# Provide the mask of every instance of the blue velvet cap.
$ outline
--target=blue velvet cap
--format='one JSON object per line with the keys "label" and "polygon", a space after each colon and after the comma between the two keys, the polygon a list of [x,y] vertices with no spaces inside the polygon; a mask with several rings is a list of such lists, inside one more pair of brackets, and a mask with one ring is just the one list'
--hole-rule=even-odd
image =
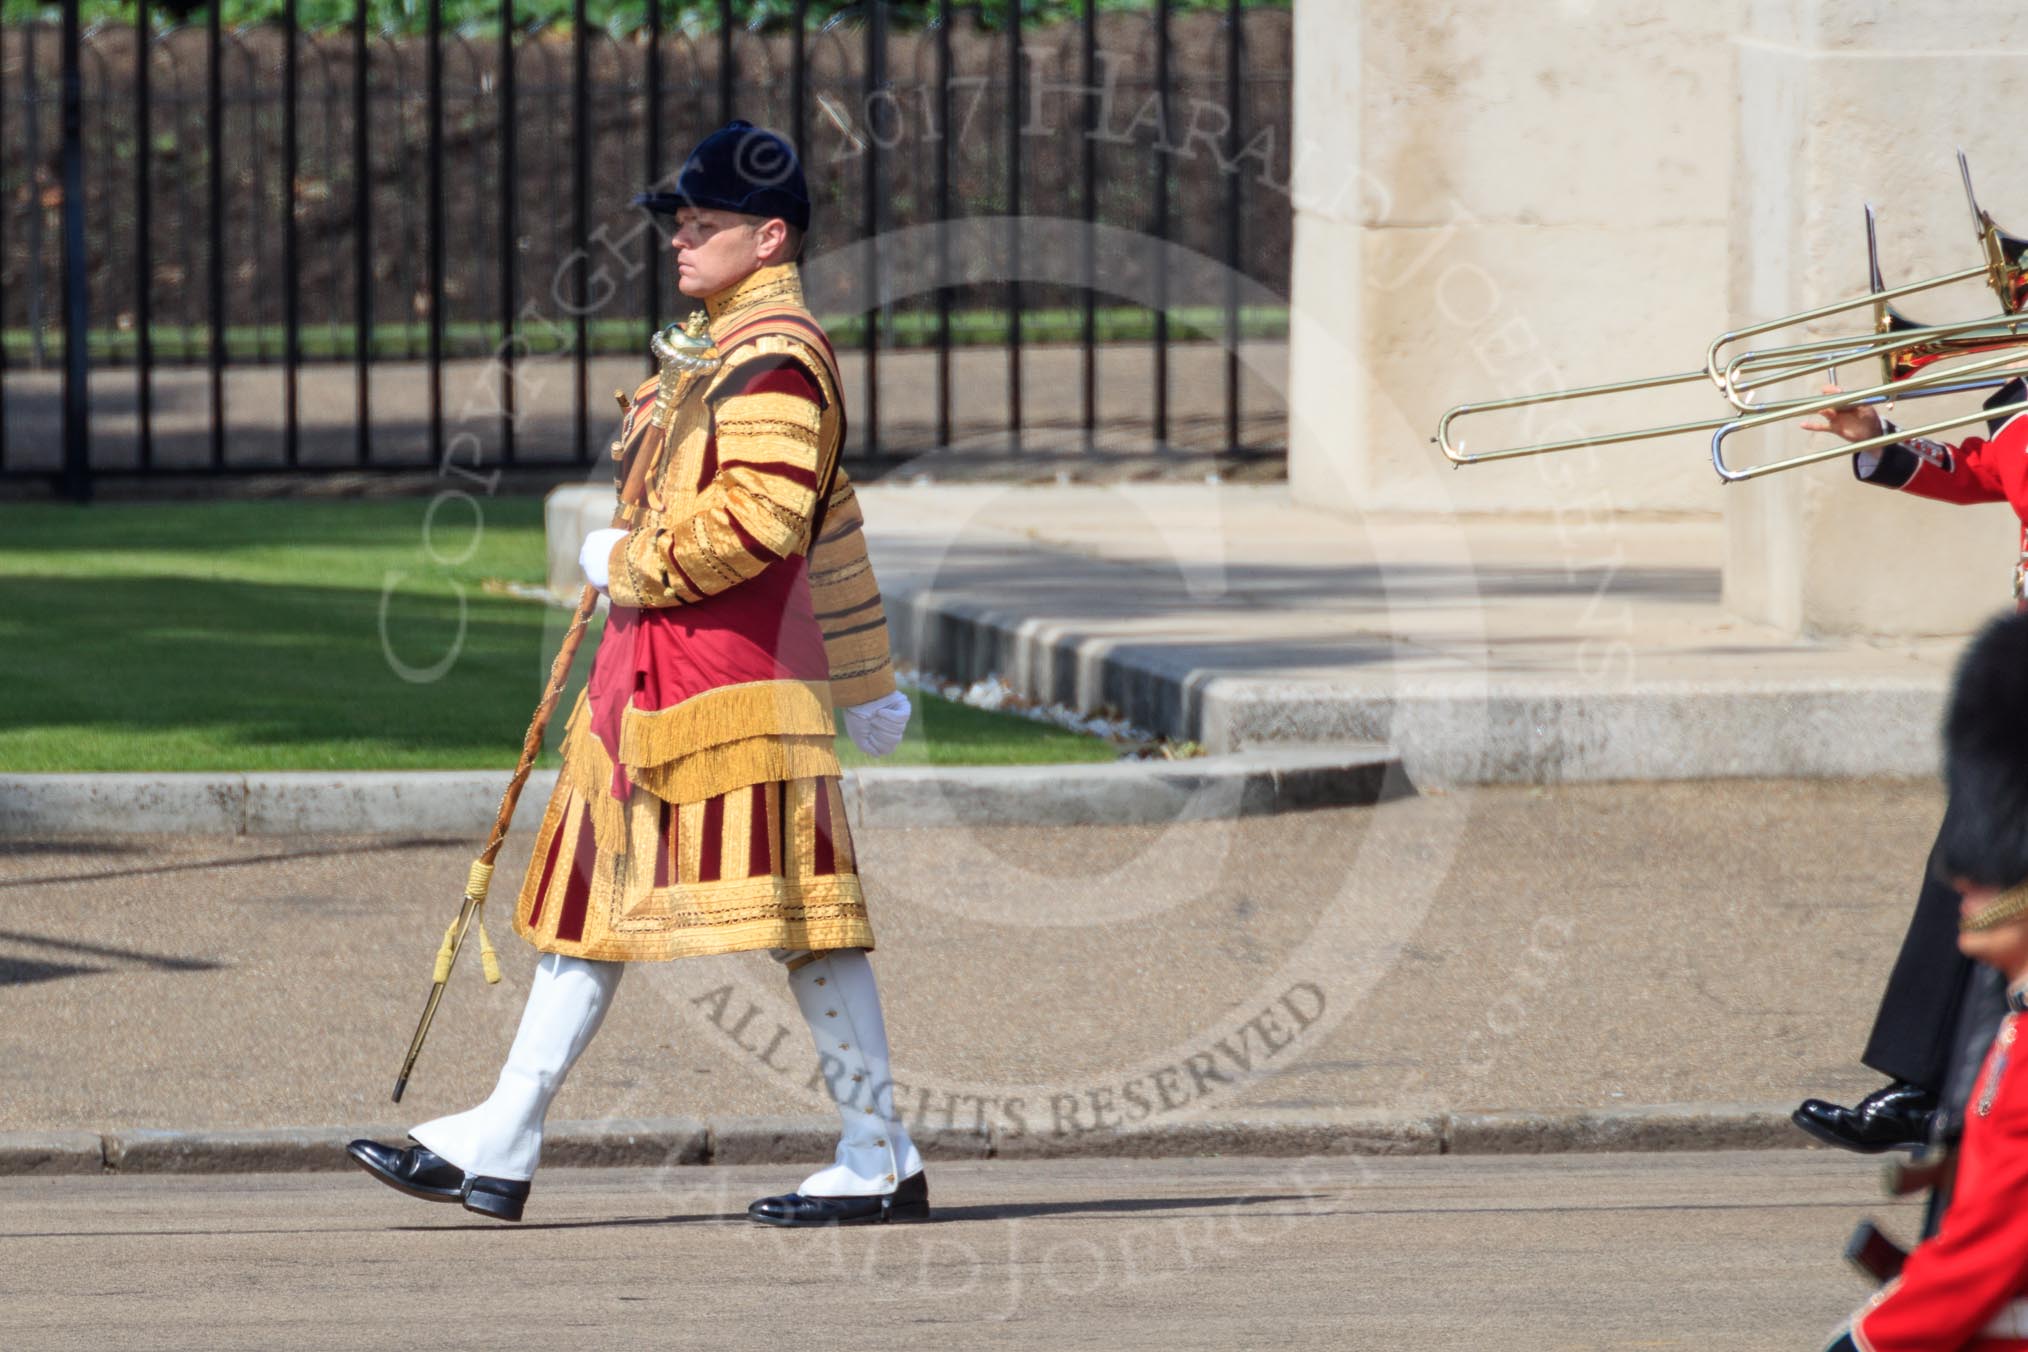
{"label": "blue velvet cap", "polygon": [[704,138],[690,154],[679,174],[673,191],[639,193],[632,202],[655,213],[673,216],[680,207],[711,208],[766,218],[779,218],[800,230],[807,230],[810,218],[809,194],[799,159],[787,139],[743,120],[735,120]]}

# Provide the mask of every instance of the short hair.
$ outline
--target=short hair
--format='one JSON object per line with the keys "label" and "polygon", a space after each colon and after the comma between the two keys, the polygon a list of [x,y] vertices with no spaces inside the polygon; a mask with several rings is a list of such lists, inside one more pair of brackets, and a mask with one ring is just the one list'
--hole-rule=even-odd
{"label": "short hair", "polygon": [[[803,230],[783,219],[785,231],[783,262],[799,262],[802,256],[805,234]],[[751,228],[757,230],[770,220],[781,219],[777,217],[747,216]]]}
{"label": "short hair", "polygon": [[[784,262],[800,262],[802,255],[805,237],[804,230],[783,219],[785,234]],[[742,214],[750,229],[757,230],[769,221],[783,218],[748,214]]]}

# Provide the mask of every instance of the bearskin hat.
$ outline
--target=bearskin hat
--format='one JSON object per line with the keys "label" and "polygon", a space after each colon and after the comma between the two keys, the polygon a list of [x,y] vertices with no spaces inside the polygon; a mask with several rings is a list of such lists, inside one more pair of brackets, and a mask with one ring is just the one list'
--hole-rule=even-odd
{"label": "bearskin hat", "polygon": [[1945,770],[1948,804],[1936,861],[1945,877],[2006,889],[2028,880],[2028,615],[2009,615],[1991,622],[1970,645],[1959,664],[1945,721]]}
{"label": "bearskin hat", "polygon": [[673,191],[651,191],[635,196],[634,204],[663,215],[673,215],[681,207],[717,209],[766,218],[779,218],[798,230],[808,230],[811,214],[810,199],[803,169],[793,147],[783,136],[736,119],[704,138],[685,161]]}

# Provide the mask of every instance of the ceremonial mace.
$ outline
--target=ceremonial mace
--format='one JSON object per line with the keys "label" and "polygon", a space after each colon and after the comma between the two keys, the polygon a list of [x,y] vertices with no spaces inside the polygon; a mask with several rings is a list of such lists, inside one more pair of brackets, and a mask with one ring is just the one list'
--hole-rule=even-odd
{"label": "ceremonial mace", "polygon": [[[483,978],[490,984],[500,981],[499,963],[483,925],[483,910],[496,860],[579,648],[600,593],[589,584],[583,588],[549,674],[544,692],[526,732],[518,763],[504,793],[484,848],[470,867],[460,910],[446,931],[436,956],[431,988],[394,1085],[392,1100],[399,1104],[426,1039],[453,968],[469,930],[479,928]],[[719,367],[709,334],[707,313],[699,310],[681,325],[672,325],[653,334],[650,348],[659,363],[658,387],[649,414],[650,427],[664,437],[689,381]],[[623,502],[613,517],[613,527],[631,527],[632,510]],[[623,413],[631,406],[625,392],[615,392]]]}

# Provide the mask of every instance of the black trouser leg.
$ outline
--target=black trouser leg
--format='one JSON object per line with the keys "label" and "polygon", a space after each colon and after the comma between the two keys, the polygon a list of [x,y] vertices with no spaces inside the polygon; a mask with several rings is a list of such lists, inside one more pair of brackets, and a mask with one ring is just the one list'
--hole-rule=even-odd
{"label": "black trouser leg", "polygon": [[1950,1068],[1940,1096],[1948,1140],[1955,1141],[1962,1128],[1978,1074],[2007,1011],[2007,980],[1994,968],[1975,964],[1967,979],[1953,1035]]}
{"label": "black trouser leg", "polygon": [[1929,867],[1925,869],[1915,911],[1885,990],[1862,1062],[1891,1079],[1910,1083],[1941,1093],[1947,1078],[1962,1000],[1975,965],[1957,950],[1959,894],[1935,874],[1934,846]]}
{"label": "black trouser leg", "polygon": [[[2007,1013],[2006,980],[1995,968],[1975,964],[1965,984],[1964,995],[1952,1039],[1953,1055],[1936,1117],[1932,1123],[1930,1147],[1937,1150],[1955,1150],[1961,1137],[1979,1074],[1994,1038]],[[1951,1201],[1949,1182],[1933,1189],[1925,1213],[1922,1238],[1934,1236]]]}

